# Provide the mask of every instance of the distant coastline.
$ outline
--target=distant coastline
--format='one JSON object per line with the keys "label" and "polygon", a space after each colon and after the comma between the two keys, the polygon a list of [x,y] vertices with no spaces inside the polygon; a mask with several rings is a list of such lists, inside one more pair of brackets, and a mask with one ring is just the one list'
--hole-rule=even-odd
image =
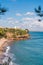
{"label": "distant coastline", "polygon": [[4,38],[3,37],[7,39],[20,40],[24,39],[28,39],[30,35],[29,34],[29,30],[28,29],[24,29],[14,28],[0,28],[0,38]]}

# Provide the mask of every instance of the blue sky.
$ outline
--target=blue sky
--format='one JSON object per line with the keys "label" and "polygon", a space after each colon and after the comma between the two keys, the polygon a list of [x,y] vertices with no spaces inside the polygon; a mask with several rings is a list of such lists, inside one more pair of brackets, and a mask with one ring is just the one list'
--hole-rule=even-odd
{"label": "blue sky", "polygon": [[6,15],[0,15],[0,27],[15,27],[15,26],[20,28],[24,28],[25,29],[26,28],[32,31],[43,31],[43,20],[40,22],[38,22],[39,17],[38,17],[34,11],[34,8],[37,8],[40,4],[42,8],[43,11],[43,0],[0,0],[0,5],[1,3],[2,7],[5,7],[8,11],[4,14]]}

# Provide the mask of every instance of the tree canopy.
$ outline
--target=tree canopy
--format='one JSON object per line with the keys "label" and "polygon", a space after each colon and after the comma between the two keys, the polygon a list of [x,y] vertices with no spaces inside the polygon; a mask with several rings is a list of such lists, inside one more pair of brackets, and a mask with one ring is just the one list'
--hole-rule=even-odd
{"label": "tree canopy", "polygon": [[[38,16],[42,18],[43,16],[43,12],[41,6],[38,6],[38,8],[35,8],[35,11]],[[38,19],[38,21],[41,21],[41,19]]]}
{"label": "tree canopy", "polygon": [[4,13],[8,11],[7,10],[5,7],[1,7],[1,4],[0,7],[0,15],[6,14]]}

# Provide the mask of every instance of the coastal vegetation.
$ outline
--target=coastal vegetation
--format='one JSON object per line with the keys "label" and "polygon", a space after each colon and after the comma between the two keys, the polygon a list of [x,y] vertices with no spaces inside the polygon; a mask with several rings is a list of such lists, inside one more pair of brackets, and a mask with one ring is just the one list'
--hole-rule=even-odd
{"label": "coastal vegetation", "polygon": [[24,39],[29,38],[29,33],[28,35],[29,31],[28,29],[23,30],[25,29],[23,29],[15,28],[17,29],[13,28],[0,28],[0,38],[4,38],[2,37],[9,39],[15,39],[13,40],[20,39]]}

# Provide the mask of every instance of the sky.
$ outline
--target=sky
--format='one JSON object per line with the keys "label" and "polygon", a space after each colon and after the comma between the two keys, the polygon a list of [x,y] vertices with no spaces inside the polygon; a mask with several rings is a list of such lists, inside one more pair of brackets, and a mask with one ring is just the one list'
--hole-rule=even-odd
{"label": "sky", "polygon": [[7,10],[7,11],[4,15],[0,15],[0,27],[15,27],[19,28],[28,29],[31,31],[43,31],[43,17],[41,22],[38,21],[38,19],[40,19],[39,15],[38,17],[34,10],[36,8],[38,8],[39,4],[42,8],[43,11],[43,0],[0,0],[1,7],[5,7]]}

